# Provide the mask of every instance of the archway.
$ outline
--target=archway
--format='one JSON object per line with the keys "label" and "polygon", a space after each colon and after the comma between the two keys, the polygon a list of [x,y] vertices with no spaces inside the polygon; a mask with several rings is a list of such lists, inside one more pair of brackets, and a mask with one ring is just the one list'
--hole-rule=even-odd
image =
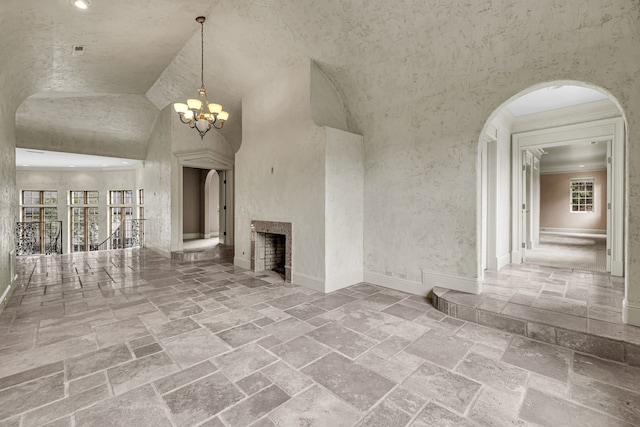
{"label": "archway", "polygon": [[[604,89],[583,82],[569,81],[554,81],[535,85],[511,97],[493,112],[485,124],[479,139],[478,162],[478,202],[477,206],[478,262],[478,278],[484,278],[485,270],[497,271],[509,264],[521,264],[528,251],[537,245],[540,233],[540,158],[550,149],[564,145],[600,143],[607,148],[602,167],[607,171],[607,210],[607,269],[614,276],[623,276],[626,262],[625,246],[626,238],[624,229],[625,147],[626,142],[624,113],[618,101]],[[551,93],[569,87],[596,94],[594,99],[581,100],[563,105],[536,105],[537,111],[516,115],[510,109],[514,102],[528,95],[547,91]]]}

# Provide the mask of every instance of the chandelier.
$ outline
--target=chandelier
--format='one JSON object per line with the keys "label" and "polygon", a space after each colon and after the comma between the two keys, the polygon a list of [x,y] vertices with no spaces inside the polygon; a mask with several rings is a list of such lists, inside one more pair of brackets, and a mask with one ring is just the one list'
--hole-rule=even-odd
{"label": "chandelier", "polygon": [[174,103],[174,110],[179,114],[181,122],[187,124],[198,131],[202,139],[207,132],[213,127],[220,130],[229,116],[228,112],[222,110],[222,105],[208,102],[207,93],[204,84],[203,76],[204,62],[204,49],[203,24],[207,18],[200,16],[195,19],[201,26],[201,87],[198,91],[198,98],[191,99],[187,99],[187,103]]}

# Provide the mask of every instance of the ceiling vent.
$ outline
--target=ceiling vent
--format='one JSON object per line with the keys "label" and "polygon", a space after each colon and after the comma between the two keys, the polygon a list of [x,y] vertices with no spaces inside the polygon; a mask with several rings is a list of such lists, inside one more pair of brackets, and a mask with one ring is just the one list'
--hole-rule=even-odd
{"label": "ceiling vent", "polygon": [[86,48],[85,46],[81,45],[74,45],[72,49],[72,55],[76,56],[83,55],[84,55]]}

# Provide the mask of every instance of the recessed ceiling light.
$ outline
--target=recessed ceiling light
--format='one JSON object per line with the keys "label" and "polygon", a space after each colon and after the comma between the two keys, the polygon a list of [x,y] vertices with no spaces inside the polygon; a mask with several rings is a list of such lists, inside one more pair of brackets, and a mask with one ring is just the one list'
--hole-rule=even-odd
{"label": "recessed ceiling light", "polygon": [[90,3],[89,0],[70,0],[70,4],[71,4],[80,9],[84,10],[88,9]]}
{"label": "recessed ceiling light", "polygon": [[72,168],[76,167],[74,165],[69,165],[68,167]]}
{"label": "recessed ceiling light", "polygon": [[129,162],[127,161],[122,161],[122,164],[129,164]]}
{"label": "recessed ceiling light", "polygon": [[29,165],[28,164],[24,164],[21,166],[25,167],[29,167]]}
{"label": "recessed ceiling light", "polygon": [[581,164],[577,167],[582,168],[586,165],[582,164]]}
{"label": "recessed ceiling light", "polygon": [[593,144],[591,145],[596,144],[599,142],[597,141],[591,141],[590,144]]}
{"label": "recessed ceiling light", "polygon": [[103,167],[107,167],[109,165],[105,164],[100,165]]}

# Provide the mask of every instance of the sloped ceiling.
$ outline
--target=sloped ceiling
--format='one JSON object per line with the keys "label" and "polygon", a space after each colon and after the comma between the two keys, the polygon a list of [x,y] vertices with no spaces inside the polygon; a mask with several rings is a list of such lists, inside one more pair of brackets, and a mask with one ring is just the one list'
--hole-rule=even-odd
{"label": "sloped ceiling", "polygon": [[[538,23],[548,20],[548,7],[532,7],[528,1],[496,0],[453,2],[446,0],[404,0],[399,3],[367,0],[206,0],[197,1],[155,0],[91,0],[90,10],[80,12],[66,0],[1,0],[0,5],[0,54],[6,68],[0,77],[11,83],[16,108],[31,95],[18,116],[17,144],[21,147],[36,147],[44,131],[55,124],[57,140],[74,142],[59,147],[72,150],[84,141],[88,148],[112,137],[115,142],[128,137],[136,147],[146,137],[141,128],[150,122],[149,114],[179,100],[194,96],[200,84],[200,28],[194,17],[207,15],[205,26],[205,83],[211,100],[222,104],[230,113],[230,119],[220,132],[237,152],[241,143],[241,97],[302,61],[314,59],[334,83],[345,104],[350,130],[367,135],[368,124],[387,108],[425,98],[436,104],[448,96],[448,88],[463,88],[468,103],[478,103],[477,85],[487,75],[500,76],[500,62],[477,61],[480,56],[499,58],[510,51],[511,61],[524,62],[546,52],[538,52],[535,40],[540,37]],[[568,13],[572,8],[555,2],[554,7],[571,21],[562,28],[549,27],[543,37],[563,41],[567,25],[577,28],[602,28],[601,16],[636,16],[639,8],[632,2],[602,2],[598,14],[584,15]],[[606,43],[609,31],[593,31],[588,46]],[[79,125],[75,108],[100,117]],[[131,121],[123,121],[119,115],[104,114],[119,109],[130,112]],[[25,112],[37,110],[42,123],[34,126]],[[73,45],[86,45],[86,53],[80,57],[71,55]],[[103,126],[101,130],[91,134],[85,127]],[[88,102],[69,106],[71,97]],[[522,37],[506,38],[502,35],[516,31]],[[134,96],[127,100],[103,94]],[[36,102],[46,102],[46,108],[35,107]]]}

